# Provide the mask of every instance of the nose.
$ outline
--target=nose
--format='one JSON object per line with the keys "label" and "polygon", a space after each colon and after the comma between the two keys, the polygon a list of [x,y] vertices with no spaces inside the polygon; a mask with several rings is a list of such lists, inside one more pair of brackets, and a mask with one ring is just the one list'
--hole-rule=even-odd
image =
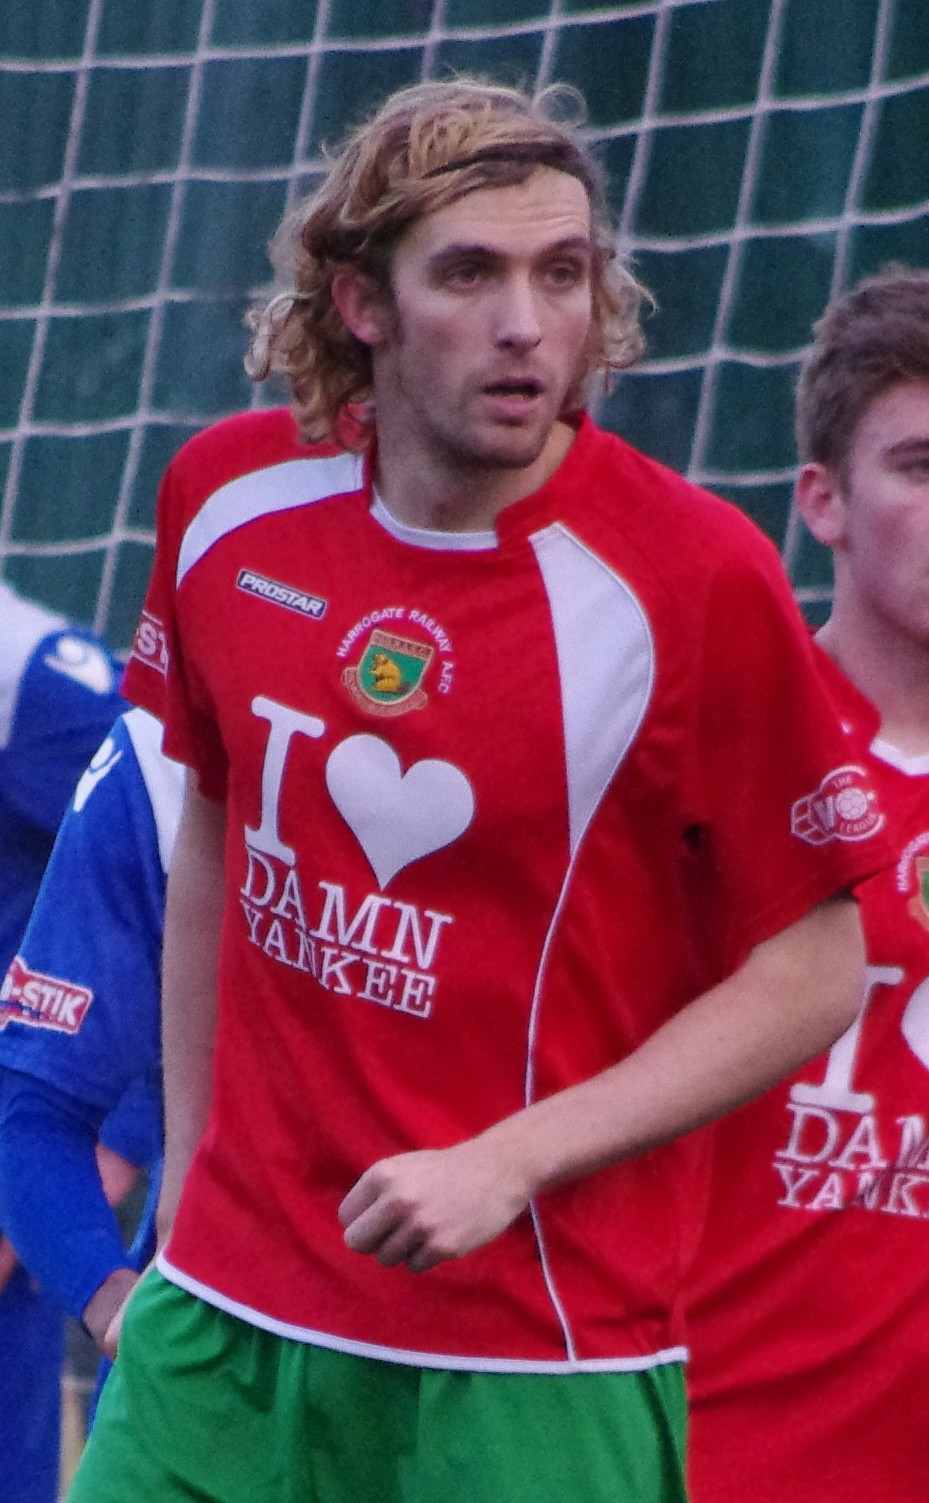
{"label": "nose", "polygon": [[538,345],[542,337],[542,331],[535,291],[528,276],[513,276],[500,288],[496,333],[498,346],[512,349],[530,349]]}

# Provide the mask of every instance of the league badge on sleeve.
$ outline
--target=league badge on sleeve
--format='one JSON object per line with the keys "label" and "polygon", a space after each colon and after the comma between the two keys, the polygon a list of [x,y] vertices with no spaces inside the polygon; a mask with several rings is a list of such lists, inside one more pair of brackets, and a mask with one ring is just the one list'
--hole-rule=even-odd
{"label": "league badge on sleeve", "polygon": [[13,1022],[70,1034],[78,1032],[93,998],[93,991],[62,979],[31,970],[19,955],[11,963],[0,989],[0,1031]]}
{"label": "league badge on sleeve", "polygon": [[833,840],[858,841],[872,837],[884,824],[884,815],[877,806],[876,794],[869,784],[864,769],[856,765],[847,765],[829,772],[815,792],[796,801],[791,810],[791,833],[811,845],[823,845]]}

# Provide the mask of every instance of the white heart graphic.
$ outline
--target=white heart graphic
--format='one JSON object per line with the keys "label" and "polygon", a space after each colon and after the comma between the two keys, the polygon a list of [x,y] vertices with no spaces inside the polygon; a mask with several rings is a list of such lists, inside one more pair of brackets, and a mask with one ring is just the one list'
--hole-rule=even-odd
{"label": "white heart graphic", "polygon": [[403,773],[396,752],[384,741],[372,735],[355,735],[340,743],[328,758],[325,778],[333,802],[361,846],[382,889],[405,866],[452,843],[467,829],[473,817],[475,804],[473,791],[467,777],[451,763],[435,759],[420,760]]}

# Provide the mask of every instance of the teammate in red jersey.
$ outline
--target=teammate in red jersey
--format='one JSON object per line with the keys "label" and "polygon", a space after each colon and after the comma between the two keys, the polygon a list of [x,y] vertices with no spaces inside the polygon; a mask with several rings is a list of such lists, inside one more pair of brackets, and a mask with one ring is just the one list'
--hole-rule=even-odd
{"label": "teammate in red jersey", "polygon": [[[278,242],[290,286],[257,323],[254,366],[289,376],[294,410],[234,417],[190,441],[169,469],[161,498],[156,566],[128,678],[129,692],[166,720],[168,750],[193,770],[169,888],[164,994],[167,1142],[160,1264],[134,1294],[74,1500],[307,1498],[492,1500],[683,1499],[681,1270],[695,1234],[705,1165],[689,1130],[738,1104],[833,1041],[855,1014],[864,961],[851,885],[883,860],[880,812],[864,779],[843,786],[856,815],[812,833],[804,811],[850,760],[774,550],[743,516],[596,428],[581,410],[589,377],[637,357],[640,290],[614,254],[603,186],[577,135],[519,92],[463,81],[401,92],[354,136]],[[336,447],[348,415],[357,453]]]}
{"label": "teammate in red jersey", "polygon": [[929,1467],[926,1391],[929,1378],[929,295],[929,272],[896,268],[866,280],[825,313],[800,379],[797,408],[801,457],[797,502],[814,535],[834,552],[835,592],[832,616],[819,634],[842,711],[861,737],[859,761],[878,788],[899,859],[859,888],[869,965],[865,1003],[857,1020],[827,1054],[800,1070],[792,1080],[713,1129],[717,1150],[708,1232],[697,1262],[693,1321],[691,1485],[694,1503],[923,1503]]}

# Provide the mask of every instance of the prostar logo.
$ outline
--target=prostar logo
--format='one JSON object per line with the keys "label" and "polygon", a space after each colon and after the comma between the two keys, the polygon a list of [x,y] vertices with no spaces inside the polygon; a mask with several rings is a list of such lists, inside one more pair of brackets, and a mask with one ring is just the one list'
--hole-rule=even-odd
{"label": "prostar logo", "polygon": [[271,579],[247,568],[241,568],[237,576],[236,585],[239,590],[317,620],[322,618],[327,608],[326,600]]}
{"label": "prostar logo", "polygon": [[884,826],[884,816],[877,806],[875,791],[869,786],[864,769],[856,765],[847,765],[829,772],[814,792],[796,801],[791,810],[791,832],[798,838],[817,847],[833,840],[858,841],[869,838]]}
{"label": "prostar logo", "polygon": [[15,956],[0,988],[0,1031],[13,1022],[70,1034],[77,1034],[93,999],[93,992],[63,979],[31,970],[20,956]]}

